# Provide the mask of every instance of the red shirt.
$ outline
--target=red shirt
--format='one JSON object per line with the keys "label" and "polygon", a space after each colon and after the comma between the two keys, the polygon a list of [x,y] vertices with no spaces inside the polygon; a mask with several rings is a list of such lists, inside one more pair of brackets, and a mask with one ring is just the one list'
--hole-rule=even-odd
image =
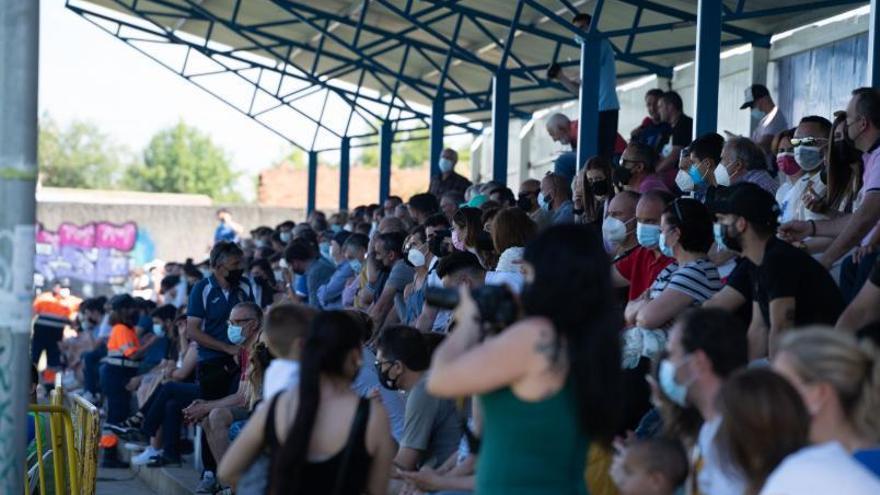
{"label": "red shirt", "polygon": [[630,282],[628,296],[629,301],[635,300],[646,290],[651,286],[661,271],[674,261],[674,259],[656,253],[652,250],[638,246],[626,257],[618,261],[615,265],[619,273]]}
{"label": "red shirt", "polygon": [[[570,142],[573,149],[576,149],[579,135],[579,120],[570,120],[569,136]],[[623,137],[617,132],[614,148],[614,154],[622,154],[625,149],[627,144]]]}

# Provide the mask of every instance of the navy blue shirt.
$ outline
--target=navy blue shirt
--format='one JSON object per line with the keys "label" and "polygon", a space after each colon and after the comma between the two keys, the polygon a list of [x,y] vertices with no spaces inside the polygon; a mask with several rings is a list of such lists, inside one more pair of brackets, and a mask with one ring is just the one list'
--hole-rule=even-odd
{"label": "navy blue shirt", "polygon": [[222,241],[227,241],[232,242],[236,241],[237,235],[233,229],[228,225],[224,222],[221,222],[215,230],[214,237],[214,242],[215,244]]}
{"label": "navy blue shirt", "polygon": [[[191,291],[187,308],[187,316],[202,319],[201,326],[203,331],[218,341],[229,344],[227,333],[228,321],[232,308],[240,302],[253,301],[253,296],[247,280],[242,279],[238,287],[227,292],[222,289],[215,277],[211,276],[196,283]],[[228,355],[224,352],[206,348],[199,344],[198,351],[199,363]]]}

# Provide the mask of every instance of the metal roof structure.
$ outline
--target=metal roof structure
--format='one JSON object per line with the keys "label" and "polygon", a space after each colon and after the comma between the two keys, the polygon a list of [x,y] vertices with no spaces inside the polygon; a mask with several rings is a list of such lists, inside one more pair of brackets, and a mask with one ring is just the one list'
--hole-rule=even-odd
{"label": "metal roof structure", "polygon": [[[313,151],[318,136],[355,139],[353,146],[374,144],[382,121],[391,120],[394,130],[429,128],[432,106],[442,101],[446,125],[464,132],[478,132],[491,115],[493,76],[505,68],[510,75],[510,115],[526,118],[539,109],[577,97],[557,83],[547,80],[545,72],[550,62],[577,69],[581,47],[575,36],[580,32],[570,23],[573,12],[589,12],[599,20],[597,34],[610,40],[615,50],[617,75],[620,82],[651,74],[671,78],[674,66],[694,59],[698,0],[168,0],[67,0],[67,7],[253,118],[300,148]],[[866,0],[724,0],[721,4],[721,45],[769,46],[770,35],[866,4]],[[330,98],[349,106],[349,116],[327,115],[324,111]],[[242,89],[235,94],[220,94],[212,88],[217,80],[235,81]]]}

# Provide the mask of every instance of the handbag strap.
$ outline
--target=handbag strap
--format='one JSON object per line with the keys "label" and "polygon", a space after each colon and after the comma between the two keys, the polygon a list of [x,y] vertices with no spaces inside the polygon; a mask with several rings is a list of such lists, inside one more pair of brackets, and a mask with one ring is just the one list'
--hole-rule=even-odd
{"label": "handbag strap", "polygon": [[365,434],[367,418],[369,410],[369,399],[361,398],[359,402],[348,439],[343,454],[332,492],[332,495],[340,495],[346,478],[353,450],[356,442]]}

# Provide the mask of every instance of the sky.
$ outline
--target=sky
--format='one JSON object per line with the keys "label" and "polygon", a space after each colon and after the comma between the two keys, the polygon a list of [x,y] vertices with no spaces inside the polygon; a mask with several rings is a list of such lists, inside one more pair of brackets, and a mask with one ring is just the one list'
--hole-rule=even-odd
{"label": "sky", "polygon": [[[214,142],[226,150],[234,169],[245,174],[237,188],[246,199],[254,199],[253,178],[260,169],[267,167],[292,150],[288,142],[252,120],[64,7],[64,0],[41,0],[39,99],[40,115],[47,113],[64,126],[74,120],[92,121],[114,141],[136,154],[142,150],[157,131],[175,124],[181,119],[209,134]],[[334,161],[338,159],[328,154],[325,159]]]}

